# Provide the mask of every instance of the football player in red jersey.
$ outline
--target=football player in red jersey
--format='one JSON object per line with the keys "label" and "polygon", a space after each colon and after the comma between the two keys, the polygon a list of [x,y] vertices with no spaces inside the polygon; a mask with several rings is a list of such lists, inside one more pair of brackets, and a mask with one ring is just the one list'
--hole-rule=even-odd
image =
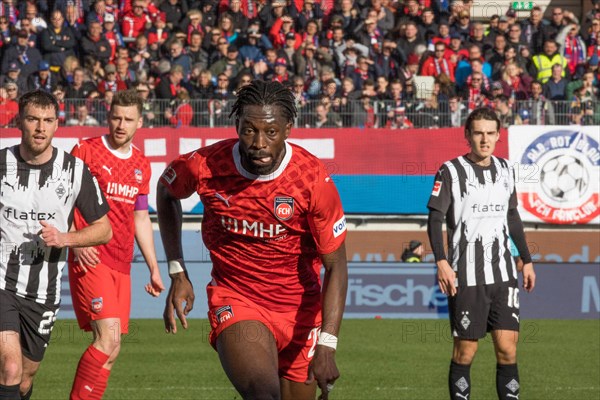
{"label": "football player in red jersey", "polygon": [[[84,160],[97,180],[110,205],[109,219],[116,234],[107,245],[72,250],[69,259],[69,277],[74,309],[81,329],[93,332],[93,342],[81,357],[75,377],[70,399],[101,399],[106,388],[111,369],[119,353],[121,335],[128,332],[131,291],[130,269],[133,256],[135,238],[149,268],[150,281],[145,288],[151,296],[158,296],[164,288],[156,258],[151,223],[148,212],[148,198],[151,169],[148,161],[141,151],[132,144],[136,130],[142,126],[142,99],[133,91],[121,91],[114,95],[108,118],[109,134],[82,141],[73,148],[72,154]],[[86,223],[76,214],[75,229],[81,229]]]}
{"label": "football player in red jersey", "polygon": [[[207,288],[211,328],[210,341],[217,351],[225,373],[243,398],[314,399],[318,385],[325,400],[339,375],[335,360],[336,345],[346,298],[348,274],[345,247],[346,222],[337,190],[325,167],[317,158],[300,147],[287,142],[296,113],[294,97],[290,90],[279,83],[256,80],[240,90],[232,110],[239,138],[222,141],[177,158],[167,167],[158,184],[157,201],[160,231],[169,264],[169,274],[172,279],[164,314],[166,332],[177,333],[176,315],[187,329],[186,316],[193,308],[194,292],[185,269],[181,244],[181,208],[179,200],[198,193],[205,207],[201,234],[213,262],[212,279]],[[321,285],[320,271],[323,264],[325,268],[324,280]]]}

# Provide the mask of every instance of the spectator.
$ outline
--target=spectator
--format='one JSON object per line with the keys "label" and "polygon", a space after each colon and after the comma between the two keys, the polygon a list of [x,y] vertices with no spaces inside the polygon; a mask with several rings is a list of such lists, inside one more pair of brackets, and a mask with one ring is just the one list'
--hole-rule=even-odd
{"label": "spectator", "polygon": [[191,64],[195,66],[199,65],[202,70],[208,68],[208,53],[201,47],[202,43],[202,34],[197,31],[193,31],[190,35],[189,45],[185,47],[184,51],[190,58]]}
{"label": "spectator", "polygon": [[517,64],[514,62],[510,62],[503,67],[501,83],[503,87],[503,93],[507,98],[511,99],[511,103],[517,100],[526,100],[529,96],[529,90],[531,78],[524,74]]}
{"label": "spectator", "polygon": [[308,96],[305,90],[305,82],[301,76],[296,76],[293,80],[293,85],[291,89],[294,96],[296,100],[296,106],[300,113],[299,118],[302,119],[303,109],[306,105],[308,100]]}
{"label": "spectator", "polygon": [[445,125],[447,126],[459,128],[464,126],[466,119],[469,114],[465,106],[461,101],[460,97],[455,95],[450,98],[448,102],[449,115],[445,121]]}
{"label": "spectator", "polygon": [[292,40],[292,34],[294,38],[294,47],[295,49],[299,48],[302,43],[302,39],[300,35],[295,32],[293,28],[293,19],[289,15],[285,15],[275,20],[269,32],[270,39],[275,49],[280,49],[286,47],[286,40]]}
{"label": "spectator", "polygon": [[[432,8],[427,7],[422,10],[419,21],[417,22],[418,26],[419,34],[420,38],[427,43],[428,43],[438,34],[439,30],[439,25],[435,22],[436,16]],[[450,34],[446,31],[446,35]]]}
{"label": "spectator", "polygon": [[222,36],[227,39],[228,43],[231,44],[235,43],[239,36],[239,33],[235,30],[234,23],[230,14],[226,13],[222,13],[219,17],[217,25],[217,28],[222,32]]}
{"label": "spectator", "polygon": [[536,80],[545,83],[548,81],[553,74],[553,66],[558,63],[562,68],[561,72],[563,79],[566,75],[567,65],[567,60],[563,55],[558,53],[558,46],[556,41],[552,39],[548,39],[544,41],[543,53],[539,54],[533,56],[533,60],[537,73]]}
{"label": "spectator", "polygon": [[111,57],[111,46],[107,39],[103,34],[103,30],[102,25],[98,22],[92,21],[89,26],[87,34],[81,39],[81,50],[82,56],[91,55],[98,59],[101,63],[105,64],[108,63]]}
{"label": "spectator", "polygon": [[98,82],[97,89],[102,97],[105,97],[106,92],[111,92],[115,93],[118,91],[127,90],[127,84],[123,81],[119,79],[119,75],[117,74],[117,70],[115,64],[109,64],[104,68],[105,74],[105,78]]}
{"label": "spectator", "polygon": [[562,8],[558,7],[554,7],[552,10],[552,16],[550,21],[545,27],[545,34],[547,38],[555,40],[558,33],[562,30],[566,23],[563,12]]}
{"label": "spectator", "polygon": [[114,61],[116,54],[117,48],[124,46],[124,41],[118,26],[115,22],[115,17],[111,14],[107,13],[104,18],[103,27],[103,35],[109,43],[110,49],[110,55],[109,60]]}
{"label": "spectator", "polygon": [[3,51],[2,56],[2,74],[7,74],[9,67],[9,65],[16,64],[20,71],[20,75],[25,79],[31,74],[37,71],[37,68],[42,58],[41,54],[36,47],[30,47],[28,44],[28,39],[29,35],[26,30],[23,29],[17,32],[17,36],[16,43]]}
{"label": "spectator", "polygon": [[446,50],[446,45],[442,42],[435,43],[435,50],[434,54],[426,59],[422,66],[420,75],[437,77],[441,74],[444,74],[449,77],[453,83],[455,80],[454,69],[455,65],[445,58]]}
{"label": "spectator", "polygon": [[[259,26],[252,24],[247,32],[246,40],[244,44],[239,48],[240,57],[244,64],[246,68],[250,67],[252,63],[256,62],[260,60],[264,60],[265,57],[261,47],[264,43],[261,43],[263,35],[260,33]],[[269,43],[265,48],[271,47]]]}
{"label": "spectator", "polygon": [[494,38],[493,47],[487,50],[485,54],[485,60],[491,65],[493,69],[492,76],[493,78],[494,74],[499,72],[501,66],[505,56],[505,50],[507,47],[506,39],[504,35],[499,35]]}
{"label": "spectator", "polygon": [[469,11],[464,9],[458,13],[458,17],[455,21],[450,27],[450,34],[455,33],[461,35],[461,40],[464,44],[469,40],[471,31],[471,21]]}
{"label": "spectator", "polygon": [[173,40],[169,45],[169,56],[167,58],[172,66],[178,65],[182,67],[184,77],[183,80],[184,82],[188,82],[191,74],[191,67],[192,63],[189,55],[183,52],[183,47],[182,43],[178,40]]}
{"label": "spectator", "polygon": [[271,27],[274,25],[275,21],[279,19],[287,13],[287,4],[286,0],[270,0],[272,1],[267,1],[260,11],[258,18],[260,19],[262,27]]}
{"label": "spectator", "polygon": [[18,88],[16,84],[12,82],[6,82],[0,90],[0,128],[16,127],[16,118],[18,114],[18,102],[15,100],[18,93]]}
{"label": "spectator", "polygon": [[169,38],[171,30],[166,26],[166,17],[164,13],[158,13],[153,22],[151,27],[148,32],[148,43],[153,51],[160,53],[160,50],[167,40]]}
{"label": "spectator", "polygon": [[554,101],[559,100],[566,100],[566,90],[568,82],[564,77],[565,76],[563,68],[561,64],[554,64],[551,68],[551,77],[543,84],[544,88],[543,90],[544,96],[550,100]]}
{"label": "spectator", "polygon": [[159,8],[159,12],[164,13],[166,18],[166,24],[168,28],[172,30],[175,27],[179,26],[180,22],[186,14],[188,12],[187,1],[177,0],[166,0],[161,2]]}
{"label": "spectator", "polygon": [[529,124],[536,125],[554,125],[556,122],[554,108],[551,102],[545,98],[543,94],[542,95],[543,87],[539,81],[531,81],[530,87],[531,97],[526,103],[526,109],[529,115]]}
{"label": "spectator", "polygon": [[152,49],[148,44],[148,38],[144,35],[139,35],[136,39],[134,46],[129,49],[129,58],[131,61],[129,66],[134,73],[136,74],[142,71],[149,72],[151,67],[151,63],[155,60],[157,60],[157,52]]}
{"label": "spectator", "polygon": [[163,77],[158,84],[155,89],[156,98],[162,100],[175,100],[178,93],[182,89],[183,73],[183,69],[180,65],[171,66],[167,76]]}
{"label": "spectator", "polygon": [[403,59],[406,60],[409,55],[415,53],[416,47],[419,45],[427,45],[423,40],[419,38],[417,25],[414,21],[410,21],[406,23],[406,27],[404,32],[404,36],[399,39],[397,43],[397,47],[399,51],[403,54]]}
{"label": "spectator", "polygon": [[375,74],[373,66],[373,61],[366,57],[359,56],[357,60],[357,67],[347,75],[352,78],[354,82],[355,88],[358,90],[362,90],[364,83],[368,80],[375,81]]}
{"label": "spectator", "polygon": [[[446,20],[441,20],[438,25],[437,33],[431,38],[430,45],[434,45],[439,42],[443,42],[447,47],[451,44],[450,43],[451,38],[449,25]],[[459,41],[460,45],[460,35],[456,35],[456,37]]]}
{"label": "spectator", "polygon": [[241,72],[244,67],[239,58],[239,52],[237,46],[234,44],[229,44],[227,50],[226,58],[222,58],[213,64],[210,68],[211,73],[215,76],[223,73],[227,75],[230,79],[235,77]]}
{"label": "spectator", "polygon": [[80,67],[80,63],[79,59],[75,56],[68,56],[65,60],[62,67],[59,72],[58,77],[62,84],[67,85],[73,82],[73,74],[75,69]]}
{"label": "spectator", "polygon": [[[71,1],[70,0],[62,11],[65,18],[64,26],[70,28],[74,35],[76,42],[79,43],[84,35],[86,28],[82,14],[83,14],[83,10],[78,9],[74,2]],[[78,0],[80,3],[84,0]]]}
{"label": "spectator", "polygon": [[583,75],[581,79],[573,81],[567,84],[566,95],[567,99],[573,98],[575,91],[581,87],[584,87],[585,89],[583,97],[588,98],[594,101],[598,100],[598,94],[599,88],[594,86],[594,81],[595,79],[593,70],[586,70]]}
{"label": "spectator", "polygon": [[384,39],[381,51],[376,54],[374,60],[374,65],[376,76],[384,76],[390,79],[395,79],[399,77],[400,73],[399,69],[401,64],[400,56],[396,49],[397,44],[393,40]]}
{"label": "spectator", "polygon": [[26,5],[25,10],[25,17],[30,20],[33,27],[34,32],[39,35],[40,33],[48,28],[48,24],[47,23],[39,12],[36,3],[30,2],[25,2]]}
{"label": "spectator", "polygon": [[[313,80],[317,80],[323,66],[322,62],[315,57],[318,51],[316,46],[313,43],[309,42],[305,43],[304,52],[301,48],[295,53],[293,57],[295,67],[294,73],[304,78],[305,83],[309,85]],[[327,54],[327,60],[331,61],[331,57]]]}
{"label": "spectator", "polygon": [[273,81],[277,81],[284,84],[292,81],[293,75],[288,71],[287,66],[287,62],[285,58],[281,57],[276,60],[275,64],[274,73],[271,80]]}
{"label": "spectator", "polygon": [[467,84],[463,88],[461,92],[461,98],[467,102],[467,107],[469,112],[477,108],[483,107],[489,104],[487,92],[483,87],[483,81],[484,75],[480,72],[474,72],[470,77]]}
{"label": "spectator", "polygon": [[543,12],[540,6],[534,6],[531,11],[529,18],[521,22],[521,42],[526,43],[534,55],[542,51],[544,38],[546,34],[543,23]]}
{"label": "spectator", "polygon": [[134,70],[130,68],[130,64],[127,57],[120,57],[115,60],[116,69],[117,73],[117,80],[124,82],[127,87],[128,88],[133,86],[137,79],[136,74]]}
{"label": "spectator", "polygon": [[121,24],[121,33],[125,41],[133,42],[138,35],[146,32],[150,28],[152,23],[150,17],[146,12],[146,5],[144,0],[132,0],[132,8],[124,14]]}
{"label": "spectator", "polygon": [[360,100],[355,109],[353,115],[353,126],[360,128],[378,128],[378,121],[375,115],[375,111],[373,106],[372,97],[368,95],[364,94],[360,97]]}
{"label": "spectator", "polygon": [[177,95],[177,100],[174,104],[174,110],[170,107],[165,110],[165,118],[171,126],[175,128],[186,127],[190,127],[193,117],[193,109],[189,103],[190,97],[186,90],[181,90]]}
{"label": "spectator", "polygon": [[[583,39],[580,34],[580,25],[574,21],[563,28],[557,36],[557,42],[562,44],[559,51],[560,55],[566,59],[568,71],[572,75],[576,75],[577,69],[579,67],[583,67],[587,59],[587,47]],[[571,14],[572,18],[575,17]]]}
{"label": "spectator", "polygon": [[231,87],[231,79],[226,73],[222,73],[217,76],[217,84],[213,93],[211,97],[214,99],[222,100],[226,103],[227,100],[231,100],[235,99],[235,95]]}
{"label": "spectator", "polygon": [[[304,0],[301,12],[299,14],[296,22],[296,26],[297,30],[301,32],[306,30],[309,21],[314,21],[318,25],[321,20],[323,19],[324,15],[322,7],[322,3],[318,3],[315,5],[315,0]],[[393,13],[392,15],[392,24],[393,22]],[[374,0],[377,1],[382,1],[380,0]]]}
{"label": "spectator", "polygon": [[203,25],[203,17],[202,12],[196,9],[192,9],[187,12],[186,16],[183,20],[179,25],[182,27],[183,31],[187,34],[186,43],[190,44],[192,39],[192,34],[196,33],[200,34],[200,42],[207,32],[206,28]]}
{"label": "spectator", "polygon": [[66,125],[69,126],[99,126],[99,122],[95,118],[90,115],[86,104],[79,104],[76,108],[76,114],[74,118],[67,120]]}
{"label": "spectator", "polygon": [[44,59],[48,61],[53,70],[58,71],[63,64],[66,57],[75,54],[74,50],[77,44],[74,34],[69,27],[64,26],[64,18],[61,11],[56,10],[51,13],[51,26],[41,32],[40,39],[40,44]]}
{"label": "spectator", "polygon": [[501,95],[494,99],[494,108],[499,119],[501,124],[500,127],[506,129],[512,125],[519,125],[523,123],[520,116],[515,114],[509,105],[507,96]]}
{"label": "spectator", "polygon": [[8,70],[5,75],[0,75],[0,87],[4,86],[7,83],[14,83],[18,86],[19,93],[25,93],[28,88],[27,80],[20,75],[21,71],[18,64],[15,62],[11,62],[8,67]]}
{"label": "spectator", "polygon": [[87,98],[90,92],[96,90],[96,86],[90,81],[85,81],[85,72],[83,68],[78,67],[74,70],[73,74],[73,78],[72,82],[68,84],[65,93],[65,98],[70,100],[77,99],[83,99]]}
{"label": "spectator", "polygon": [[294,53],[298,50],[302,51],[306,43],[300,42],[300,36],[292,32],[288,32],[285,37],[285,41],[282,47],[277,50],[278,58],[285,58],[289,71],[294,73],[295,69],[293,57]]}
{"label": "spectator", "polygon": [[473,71],[472,67],[472,63],[475,59],[482,63],[482,68],[481,72],[487,77],[485,78],[490,78],[492,73],[492,68],[490,64],[482,57],[481,51],[477,45],[471,45],[469,48],[469,53],[468,60],[463,60],[458,63],[455,73],[457,87],[461,88],[466,82],[467,78]]}
{"label": "spectator", "polygon": [[55,74],[50,71],[50,65],[47,61],[43,60],[39,62],[38,69],[37,73],[31,74],[28,78],[28,91],[41,90],[52,93],[59,82]]}
{"label": "spectator", "polygon": [[229,0],[229,4],[228,8],[226,12],[231,18],[232,23],[234,31],[239,33],[247,30],[249,24],[249,20],[242,10],[242,4],[241,0]]}
{"label": "spectator", "polygon": [[342,122],[338,114],[329,111],[327,107],[324,104],[320,103],[316,105],[315,111],[314,122],[311,124],[306,124],[305,127],[308,128],[312,127],[317,128],[337,128],[342,127]]}
{"label": "spectator", "polygon": [[585,87],[581,86],[574,91],[574,94],[571,100],[570,111],[570,123],[576,125],[594,125],[594,114],[593,99],[589,96]]}
{"label": "spectator", "polygon": [[475,22],[471,24],[471,28],[469,37],[466,43],[467,46],[475,45],[479,47],[482,54],[486,52],[490,46],[486,42],[486,37],[484,36],[485,28],[481,22]]}
{"label": "spectator", "polygon": [[403,251],[401,257],[401,261],[407,263],[414,263],[414,262],[418,263],[422,261],[424,250],[423,244],[417,240],[411,240],[409,244]]}
{"label": "spectator", "polygon": [[520,52],[521,48],[527,48],[530,44],[522,41],[522,32],[520,24],[514,24],[509,27],[507,42],[507,47],[513,47],[518,52]]}
{"label": "spectator", "polygon": [[[102,23],[105,19],[107,15],[106,8],[106,4],[105,0],[96,0],[93,4],[93,8],[87,14],[85,17],[85,25],[88,26],[92,22],[98,22]],[[116,17],[116,15],[113,16]]]}

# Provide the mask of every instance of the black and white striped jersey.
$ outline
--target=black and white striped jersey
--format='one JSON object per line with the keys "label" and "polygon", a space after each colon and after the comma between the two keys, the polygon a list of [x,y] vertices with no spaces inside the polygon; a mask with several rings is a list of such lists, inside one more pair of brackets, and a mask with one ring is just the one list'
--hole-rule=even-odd
{"label": "black and white striped jersey", "polygon": [[74,209],[78,208],[89,223],[100,218],[108,212],[109,207],[95,179],[82,161],[63,151],[54,148],[51,160],[43,165],[29,165],[20,157],[18,145],[0,150],[0,290],[14,292],[18,296],[49,305],[58,305],[60,301],[60,285],[62,272],[66,259],[66,248],[46,247],[39,234],[42,227],[39,221],[44,220],[53,225],[61,232],[68,232],[74,216]]}
{"label": "black and white striped jersey", "polygon": [[491,166],[481,167],[462,156],[443,163],[436,176],[433,190],[428,203],[428,208],[440,211],[445,215],[448,239],[448,260],[457,274],[458,286],[473,286],[517,280],[516,266],[510,252],[509,231],[507,216],[508,210],[517,207],[514,172],[507,160],[492,156]]}

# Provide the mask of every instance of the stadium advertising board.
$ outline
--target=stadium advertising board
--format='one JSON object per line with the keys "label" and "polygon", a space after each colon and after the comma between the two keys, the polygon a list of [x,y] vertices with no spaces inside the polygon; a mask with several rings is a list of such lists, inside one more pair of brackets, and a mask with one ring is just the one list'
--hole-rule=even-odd
{"label": "stadium advertising board", "polygon": [[600,204],[599,200],[600,178],[600,129],[596,126],[536,126],[534,130],[529,126],[512,126],[509,130],[509,159],[515,163],[517,176],[517,188],[519,195],[521,217],[524,221],[541,222],[556,224],[600,224]]}
{"label": "stadium advertising board", "polygon": [[[600,233],[596,230],[589,229],[576,231],[552,230],[539,231],[531,230],[526,231],[527,242],[534,262],[556,263],[600,263]],[[425,246],[425,255],[423,261],[434,262],[426,231],[364,231],[348,230],[346,245],[349,262],[400,262],[403,249],[407,247],[411,240],[420,240]],[[564,240],[567,233],[569,240]]]}
{"label": "stadium advertising board", "polygon": [[[289,141],[304,147],[323,161],[337,185],[346,214],[427,214],[426,206],[433,183],[433,178],[441,164],[447,160],[468,152],[463,130],[458,128],[438,129],[418,129],[393,132],[379,129],[298,129],[293,130]],[[184,129],[162,128],[141,128],[136,135],[134,143],[150,160],[152,171],[151,188],[155,187],[158,178],[169,162],[179,155],[224,139],[235,137],[235,130],[231,128],[188,128]],[[53,142],[56,146],[69,152],[79,139],[105,134],[107,129],[90,127],[84,130],[74,127],[60,127]],[[20,133],[16,128],[4,129],[0,142],[0,148],[19,143]],[[202,213],[203,207],[196,195],[182,202],[183,211],[191,213]],[[507,143],[502,140],[497,146],[497,154],[505,158],[508,152]],[[155,194],[153,190],[148,197],[152,208],[155,204]]]}
{"label": "stadium advertising board", "polygon": [[[349,288],[346,303],[345,318],[417,318],[424,319],[447,318],[447,298],[440,292],[436,282],[434,264],[368,263],[349,263]],[[538,283],[533,293],[520,293],[521,314],[523,318],[582,319],[600,319],[600,267],[597,263],[581,264],[556,263],[558,264],[536,264],[536,270]],[[165,292],[158,299],[150,298],[144,290],[144,286],[148,279],[147,270],[142,262],[135,262],[132,268],[132,301],[131,314],[132,318],[162,318]],[[211,263],[207,262],[188,262],[187,265],[190,277],[194,285],[196,298],[190,318],[206,318],[208,309],[205,287],[210,280]],[[67,277],[63,278],[63,295],[59,318],[74,318]]]}

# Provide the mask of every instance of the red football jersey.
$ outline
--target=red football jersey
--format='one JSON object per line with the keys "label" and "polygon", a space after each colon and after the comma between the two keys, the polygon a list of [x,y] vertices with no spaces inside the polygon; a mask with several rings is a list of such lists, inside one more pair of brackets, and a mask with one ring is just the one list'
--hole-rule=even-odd
{"label": "red football jersey", "polygon": [[337,189],[322,163],[314,156],[300,147],[286,143],[286,155],[277,171],[265,176],[255,176],[242,168],[237,138],[220,142],[179,157],[163,173],[161,180],[175,198],[186,198],[195,192],[199,194],[205,208],[202,229],[203,240],[210,253],[213,266],[211,284],[228,287],[245,296],[256,303],[275,311],[287,311],[319,302],[321,289],[320,278],[321,254],[328,254],[338,249],[345,239],[346,223]]}
{"label": "red football jersey", "polygon": [[[109,243],[97,247],[100,253],[100,258],[103,263],[120,272],[129,273],[133,256],[135,228],[134,223],[134,208],[138,195],[148,195],[151,170],[149,162],[140,150],[132,145],[129,154],[123,154],[111,149],[105,136],[101,136],[85,140],[76,145],[71,153],[85,162],[97,180],[110,206],[110,211],[108,215],[113,231],[113,237]],[[74,219],[77,230],[83,228],[86,224],[82,217],[77,212]],[[70,252],[69,262],[73,262],[73,253]]]}

